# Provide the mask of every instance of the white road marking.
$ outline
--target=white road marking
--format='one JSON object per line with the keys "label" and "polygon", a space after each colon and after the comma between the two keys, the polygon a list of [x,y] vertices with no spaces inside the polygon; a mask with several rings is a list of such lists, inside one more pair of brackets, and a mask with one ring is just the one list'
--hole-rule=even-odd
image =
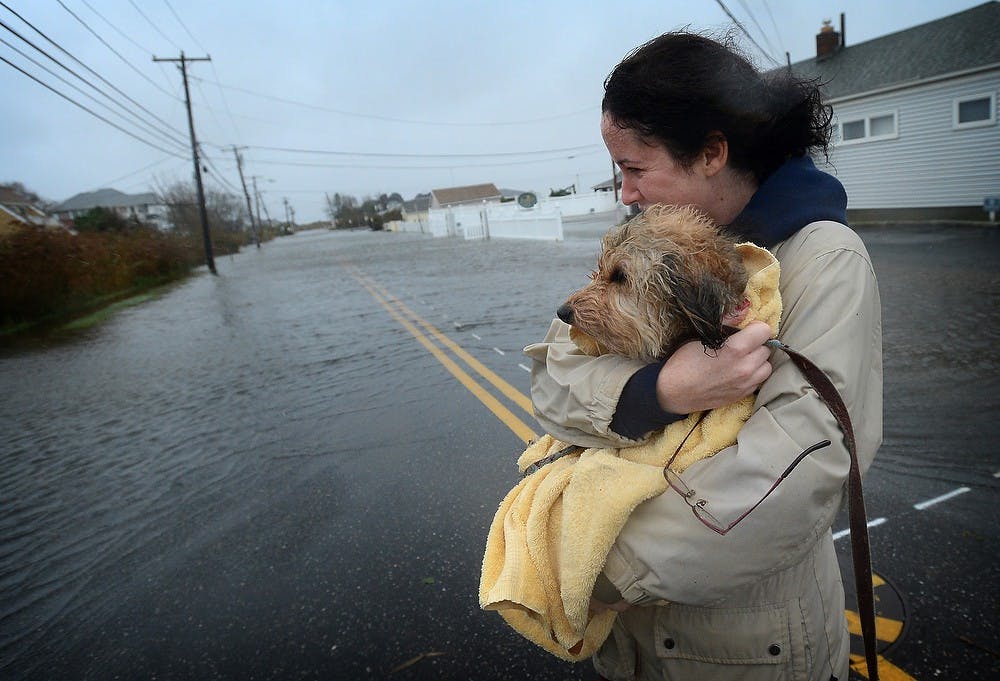
{"label": "white road marking", "polygon": [[494,347],[493,350],[502,356],[506,354],[505,352],[500,349],[496,347]]}
{"label": "white road marking", "polygon": [[1000,478],[1000,471],[999,471],[995,473],[994,472],[993,477],[998,478]]}
{"label": "white road marking", "polygon": [[474,333],[470,334],[476,339],[481,341],[482,339],[478,334]]}
{"label": "white road marking", "polygon": [[[867,527],[871,528],[882,524],[888,521],[886,517],[882,517],[871,520],[867,523]],[[837,532],[833,534],[833,539],[836,540],[840,539],[846,536],[850,535],[850,529],[846,529]]]}
{"label": "white road marking", "polygon": [[960,487],[950,492],[928,500],[923,502],[918,503],[913,506],[916,510],[923,510],[929,507],[952,498],[959,495],[970,491],[970,488],[966,487]]}
{"label": "white road marking", "polygon": [[530,373],[531,369],[529,367],[519,363],[518,366],[524,370],[525,371]]}

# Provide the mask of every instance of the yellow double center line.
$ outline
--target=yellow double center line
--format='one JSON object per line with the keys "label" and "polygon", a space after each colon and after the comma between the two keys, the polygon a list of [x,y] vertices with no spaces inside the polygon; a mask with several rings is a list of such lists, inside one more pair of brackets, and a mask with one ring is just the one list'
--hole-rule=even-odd
{"label": "yellow double center line", "polygon": [[[493,372],[373,280],[354,268],[350,268],[351,274],[388,313],[402,326],[426,349],[465,387],[520,439],[525,443],[537,437],[533,430],[483,387],[427,336],[432,337],[464,362],[467,366],[530,416],[532,415],[531,400]],[[422,332],[413,322],[422,326],[426,333]]]}

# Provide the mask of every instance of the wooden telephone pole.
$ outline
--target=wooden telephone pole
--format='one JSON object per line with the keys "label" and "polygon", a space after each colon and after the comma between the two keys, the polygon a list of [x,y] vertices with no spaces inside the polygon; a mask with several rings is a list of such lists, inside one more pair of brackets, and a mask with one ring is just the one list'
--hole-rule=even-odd
{"label": "wooden telephone pole", "polygon": [[242,158],[239,152],[240,147],[233,145],[232,149],[236,158],[237,165],[242,187],[245,195],[248,211],[254,235],[257,248],[261,247],[257,223],[255,220],[250,198],[244,176],[242,166]]}
{"label": "wooden telephone pole", "polygon": [[213,254],[208,222],[206,204],[195,132],[194,126],[186,67],[187,62],[206,61],[211,61],[211,57],[195,58],[186,58],[182,50],[179,58],[161,58],[153,57],[153,62],[179,62],[184,85],[187,111],[190,134],[201,222],[202,226],[203,240],[207,266],[213,275],[217,275]]}

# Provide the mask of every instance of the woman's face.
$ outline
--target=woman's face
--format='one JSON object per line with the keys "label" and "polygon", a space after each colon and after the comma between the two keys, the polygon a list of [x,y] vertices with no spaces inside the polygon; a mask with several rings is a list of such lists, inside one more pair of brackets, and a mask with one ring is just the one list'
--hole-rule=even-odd
{"label": "woman's face", "polygon": [[655,203],[675,205],[690,205],[700,209],[718,222],[722,222],[713,209],[718,202],[710,176],[697,161],[689,168],[685,168],[663,146],[646,144],[633,130],[620,128],[606,115],[602,117],[601,127],[602,137],[614,161],[622,171],[622,204],[638,204],[642,210]]}

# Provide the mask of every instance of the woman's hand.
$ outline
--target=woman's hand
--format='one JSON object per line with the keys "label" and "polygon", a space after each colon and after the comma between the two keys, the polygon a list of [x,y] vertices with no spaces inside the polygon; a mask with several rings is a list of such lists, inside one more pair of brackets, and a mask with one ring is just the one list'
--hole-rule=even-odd
{"label": "woman's hand", "polygon": [[751,394],[770,376],[772,368],[769,362],[770,351],[764,344],[771,336],[770,326],[762,322],[753,322],[744,329],[731,336],[719,350],[707,352],[701,342],[693,341],[681,346],[666,362],[658,374],[656,390],[658,401],[662,409],[675,414],[686,414],[721,407],[735,402]]}

